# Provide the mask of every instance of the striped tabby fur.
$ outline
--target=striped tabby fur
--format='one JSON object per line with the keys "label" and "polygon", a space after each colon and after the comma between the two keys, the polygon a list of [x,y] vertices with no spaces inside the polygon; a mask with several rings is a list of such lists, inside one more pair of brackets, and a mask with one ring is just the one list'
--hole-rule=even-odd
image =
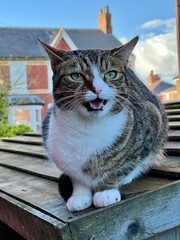
{"label": "striped tabby fur", "polygon": [[118,48],[110,50],[80,50],[67,52],[56,49],[41,42],[50,57],[52,69],[54,73],[53,78],[53,89],[54,103],[51,109],[47,113],[43,126],[43,134],[44,142],[49,158],[65,173],[60,178],[59,185],[60,191],[67,201],[67,206],[70,211],[78,211],[87,208],[93,203],[98,207],[103,207],[120,201],[121,197],[119,187],[130,182],[139,175],[147,170],[152,166],[158,163],[163,157],[163,147],[166,141],[167,135],[167,118],[162,105],[158,98],[148,90],[144,84],[140,81],[132,70],[127,66],[130,55],[139,38],[136,37],[128,43]]}

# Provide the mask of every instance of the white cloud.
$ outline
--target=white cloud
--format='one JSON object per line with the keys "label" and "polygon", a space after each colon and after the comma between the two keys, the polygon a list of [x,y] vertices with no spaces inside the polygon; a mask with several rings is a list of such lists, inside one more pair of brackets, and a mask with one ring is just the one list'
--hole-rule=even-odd
{"label": "white cloud", "polygon": [[134,53],[136,56],[136,64],[135,62],[136,72],[140,75],[142,75],[144,79],[147,79],[150,72],[152,69],[156,74],[160,74],[162,77],[172,78],[177,75],[178,71],[177,58],[177,41],[175,27],[175,20],[170,19],[165,21],[161,20],[155,20],[142,24],[143,28],[155,28],[155,26],[164,26],[164,33],[159,35],[149,34],[143,36],[135,48]]}
{"label": "white cloud", "polygon": [[160,20],[162,19],[157,19],[146,22],[139,27],[142,29],[146,29],[150,30],[160,28],[166,32],[173,31],[174,31],[175,27],[176,20],[174,19],[176,18],[171,18],[173,19]]}

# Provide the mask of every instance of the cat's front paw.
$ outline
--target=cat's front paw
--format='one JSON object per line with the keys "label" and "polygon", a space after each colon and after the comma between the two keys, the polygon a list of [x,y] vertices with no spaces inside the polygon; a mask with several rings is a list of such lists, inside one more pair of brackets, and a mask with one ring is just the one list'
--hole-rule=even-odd
{"label": "cat's front paw", "polygon": [[79,211],[87,208],[91,206],[92,204],[92,195],[84,195],[80,196],[76,195],[78,196],[71,196],[68,200],[66,204],[68,208],[68,210],[72,212],[77,211]]}
{"label": "cat's front paw", "polygon": [[107,189],[109,190],[105,190],[100,192],[96,192],[94,195],[93,202],[96,207],[105,207],[115,203],[120,202],[121,198],[121,197],[120,193],[118,189]]}

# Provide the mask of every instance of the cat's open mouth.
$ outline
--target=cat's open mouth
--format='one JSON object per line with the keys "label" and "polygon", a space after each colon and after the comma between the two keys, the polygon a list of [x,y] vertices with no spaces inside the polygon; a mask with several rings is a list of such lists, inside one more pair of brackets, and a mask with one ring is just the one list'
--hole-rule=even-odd
{"label": "cat's open mouth", "polygon": [[89,111],[102,111],[104,106],[107,102],[107,100],[105,100],[97,98],[98,99],[96,99],[92,101],[86,102],[83,104],[87,109]]}

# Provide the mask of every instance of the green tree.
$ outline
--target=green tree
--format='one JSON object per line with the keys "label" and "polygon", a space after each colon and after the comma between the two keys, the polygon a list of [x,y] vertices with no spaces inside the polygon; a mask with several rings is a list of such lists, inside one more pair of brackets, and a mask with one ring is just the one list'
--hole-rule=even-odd
{"label": "green tree", "polygon": [[10,84],[7,83],[3,81],[1,81],[0,84],[0,125],[5,124],[9,123],[8,122],[8,104],[7,99],[8,93],[10,90]]}

